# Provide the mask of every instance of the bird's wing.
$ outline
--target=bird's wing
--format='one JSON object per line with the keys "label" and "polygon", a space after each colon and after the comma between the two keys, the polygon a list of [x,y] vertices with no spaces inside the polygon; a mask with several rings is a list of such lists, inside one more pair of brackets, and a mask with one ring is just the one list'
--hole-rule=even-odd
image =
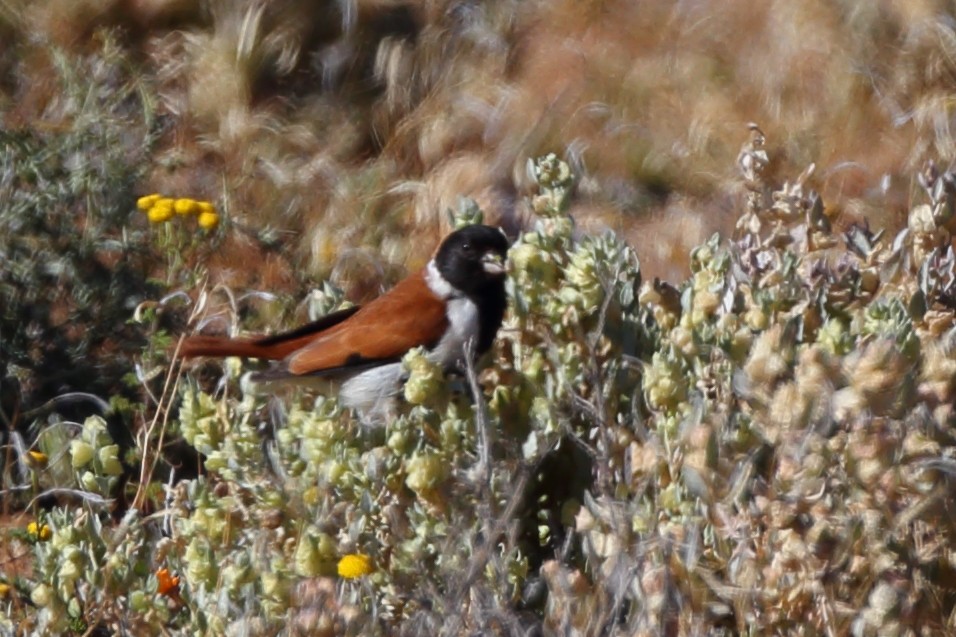
{"label": "bird's wing", "polygon": [[309,340],[315,334],[333,327],[349,318],[360,310],[361,306],[354,306],[330,313],[314,321],[301,326],[293,330],[270,336],[262,337],[255,341],[258,346],[270,346],[282,344],[297,344],[296,350]]}
{"label": "bird's wing", "polygon": [[448,327],[445,303],[434,295],[425,281],[423,270],[402,281],[386,294],[368,304],[348,319],[314,336],[310,343],[288,356],[283,367],[291,374],[296,376],[328,373],[353,368],[368,367],[380,362],[399,360],[409,349],[418,346],[435,346]]}

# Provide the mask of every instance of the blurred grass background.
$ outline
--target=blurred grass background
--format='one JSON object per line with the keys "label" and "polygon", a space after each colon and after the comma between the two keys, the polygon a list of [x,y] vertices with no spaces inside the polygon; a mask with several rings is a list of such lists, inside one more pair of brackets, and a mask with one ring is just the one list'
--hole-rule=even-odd
{"label": "blurred grass background", "polygon": [[427,3],[369,0],[243,2],[168,0],[6,0],[1,4],[0,109],[6,130],[42,128],[62,94],[52,51],[75,56],[97,51],[97,29],[114,28],[141,78],[155,92],[161,131],[140,189],[227,199],[232,217],[258,231],[267,228],[295,253],[294,265],[276,263],[249,272],[242,247],[221,251],[216,269],[250,283],[276,285],[289,280],[285,267],[312,275],[326,274],[359,250],[384,255],[387,263],[415,266],[427,256],[414,236],[431,245],[444,230],[445,212],[462,194],[474,198],[494,220],[514,230],[527,217],[520,200],[529,188],[523,162],[550,150],[566,155],[581,178],[573,215],[588,230],[607,227],[623,233],[639,250],[646,272],[673,278],[685,272],[687,251],[716,229],[725,229],[739,188],[733,163],[750,121],[758,122],[776,144],[772,155],[777,174],[796,174],[813,161],[819,166],[814,181],[837,220],[869,219],[874,226],[897,226],[911,195],[910,175],[929,157],[947,165],[955,155],[951,116],[956,59],[953,6],[941,0],[859,0],[749,3],[741,0],[663,2],[434,0]]}

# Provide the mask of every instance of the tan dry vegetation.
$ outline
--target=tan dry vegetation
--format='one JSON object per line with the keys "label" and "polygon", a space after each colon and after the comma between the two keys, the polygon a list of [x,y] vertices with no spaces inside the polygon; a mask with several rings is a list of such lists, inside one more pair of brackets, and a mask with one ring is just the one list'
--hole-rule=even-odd
{"label": "tan dry vegetation", "polygon": [[[892,219],[895,211],[874,211],[870,201],[888,174],[901,204],[907,200],[906,174],[929,156],[949,162],[954,150],[948,119],[956,42],[941,2],[750,3],[746,2],[577,2],[497,3],[431,2],[421,7],[393,2],[194,3],[154,2],[72,2],[8,3],[20,55],[6,103],[7,125],[22,126],[41,116],[47,99],[38,49],[51,41],[81,50],[95,26],[119,24],[129,32],[129,46],[141,51],[144,72],[153,75],[172,123],[151,184],[157,189],[183,189],[235,199],[237,216],[302,232],[298,243],[312,270],[330,270],[338,253],[327,246],[330,233],[336,246],[379,245],[400,229],[425,228],[430,241],[440,233],[441,214],[463,193],[486,205],[492,218],[512,221],[517,193],[525,191],[524,159],[546,150],[561,149],[584,170],[580,221],[624,230],[645,252],[649,270],[669,273],[674,260],[711,230],[727,226],[720,199],[736,195],[731,165],[748,121],[757,121],[780,144],[775,153],[787,171],[816,161],[822,193],[842,210]],[[645,236],[671,237],[672,250],[642,241]]]}
{"label": "tan dry vegetation", "polygon": [[526,217],[516,204],[528,186],[523,162],[544,151],[559,150],[571,159],[582,176],[575,217],[587,229],[603,226],[620,230],[636,243],[650,273],[675,276],[683,270],[686,251],[715,229],[727,229],[729,201],[739,196],[732,165],[749,121],[757,121],[779,145],[772,150],[781,173],[793,174],[812,162],[819,166],[815,183],[838,216],[869,216],[876,226],[895,224],[910,195],[908,175],[928,157],[949,163],[956,154],[950,123],[956,44],[950,5],[942,1],[744,2],[465,2],[446,0],[418,4],[380,1],[304,2],[69,1],[7,2],[3,14],[14,29],[18,54],[4,98],[7,126],[28,126],[51,97],[39,59],[50,42],[82,50],[97,26],[120,25],[157,87],[170,123],[148,190],[187,190],[232,201],[234,217],[257,227],[269,225],[294,232],[301,263],[312,274],[331,271],[342,251],[366,245],[383,251],[392,264],[421,259],[402,238],[411,231],[431,245],[444,230],[444,213],[462,194],[479,200],[491,218],[513,229]]}

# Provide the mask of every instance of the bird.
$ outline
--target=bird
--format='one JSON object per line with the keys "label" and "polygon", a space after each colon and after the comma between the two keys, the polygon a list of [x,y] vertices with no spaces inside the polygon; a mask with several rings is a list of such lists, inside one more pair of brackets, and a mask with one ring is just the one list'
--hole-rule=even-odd
{"label": "bird", "polygon": [[184,358],[232,356],[276,361],[271,368],[248,375],[250,383],[271,385],[288,381],[332,380],[339,385],[339,403],[365,416],[383,415],[403,384],[402,356],[415,347],[424,347],[428,359],[450,372],[463,371],[468,350],[475,360],[491,348],[506,311],[507,302],[505,284],[509,243],[503,231],[493,226],[469,225],[450,233],[440,244],[427,264],[366,305],[339,310],[298,328],[277,335],[234,338],[196,334],[183,339],[179,354]]}

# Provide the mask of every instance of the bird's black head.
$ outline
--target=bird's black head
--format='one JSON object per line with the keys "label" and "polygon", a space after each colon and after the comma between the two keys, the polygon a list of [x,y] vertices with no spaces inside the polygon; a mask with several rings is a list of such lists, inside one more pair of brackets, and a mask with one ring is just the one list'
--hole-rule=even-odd
{"label": "bird's black head", "polygon": [[458,230],[447,236],[439,248],[435,258],[435,263],[439,272],[445,280],[465,296],[481,295],[487,287],[503,287],[506,254],[509,246],[505,236],[498,228],[482,225],[471,225]]}
{"label": "bird's black head", "polygon": [[507,303],[505,289],[505,261],[509,245],[505,235],[497,228],[481,225],[472,225],[453,232],[443,241],[434,259],[434,264],[445,283],[457,293],[470,299],[478,310],[479,325],[476,353],[481,354],[489,349],[502,322]]}

